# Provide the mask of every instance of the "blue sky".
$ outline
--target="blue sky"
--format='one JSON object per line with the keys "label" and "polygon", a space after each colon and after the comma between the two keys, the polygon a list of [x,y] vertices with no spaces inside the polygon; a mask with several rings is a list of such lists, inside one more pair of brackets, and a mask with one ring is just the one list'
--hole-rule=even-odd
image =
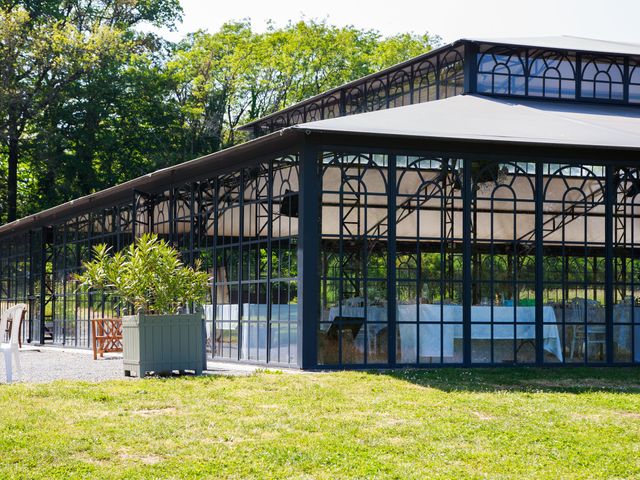
{"label": "blue sky", "polygon": [[264,30],[267,20],[272,19],[279,25],[302,18],[325,19],[334,24],[341,25],[351,24],[361,28],[376,29],[387,35],[407,31],[421,33],[425,31],[438,34],[447,42],[463,37],[500,37],[556,35],[562,34],[636,43],[640,43],[640,0],[476,0],[415,0],[393,1],[315,0],[311,2],[286,0],[257,1],[253,0],[181,0],[185,12],[183,23],[176,32],[161,32],[168,38],[177,40],[186,33],[199,29],[214,31],[225,21],[250,18],[256,30]]}

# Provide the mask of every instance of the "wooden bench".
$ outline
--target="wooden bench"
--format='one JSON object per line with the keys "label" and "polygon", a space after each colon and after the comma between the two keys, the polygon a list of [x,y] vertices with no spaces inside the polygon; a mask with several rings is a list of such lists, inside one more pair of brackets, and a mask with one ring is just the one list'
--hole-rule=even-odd
{"label": "wooden bench", "polygon": [[92,341],[94,360],[97,359],[98,353],[102,358],[105,353],[122,352],[122,318],[103,318],[101,319],[92,319]]}

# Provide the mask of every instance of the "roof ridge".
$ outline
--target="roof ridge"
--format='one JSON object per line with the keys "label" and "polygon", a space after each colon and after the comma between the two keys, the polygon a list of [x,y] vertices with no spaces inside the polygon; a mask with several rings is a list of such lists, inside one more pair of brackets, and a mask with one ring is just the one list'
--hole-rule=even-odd
{"label": "roof ridge", "polygon": [[[624,45],[631,46],[640,47],[640,43],[630,42],[615,40],[607,40],[599,38],[580,36],[582,35],[572,35],[562,34],[561,37],[568,38],[572,38],[585,40],[602,42],[614,44]],[[538,37],[541,38],[548,38],[554,36],[546,36],[544,37]]]}

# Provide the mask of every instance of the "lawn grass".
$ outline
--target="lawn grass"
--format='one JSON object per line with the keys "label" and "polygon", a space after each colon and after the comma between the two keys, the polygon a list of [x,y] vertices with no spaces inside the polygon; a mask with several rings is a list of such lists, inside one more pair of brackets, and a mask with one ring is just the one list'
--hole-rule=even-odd
{"label": "lawn grass", "polygon": [[359,478],[640,478],[640,368],[551,370],[514,368],[510,369],[403,371],[388,373],[347,372],[307,374],[284,374],[260,372],[248,377],[212,377],[156,379],[94,383],[62,382],[40,385],[0,385],[0,478]]}

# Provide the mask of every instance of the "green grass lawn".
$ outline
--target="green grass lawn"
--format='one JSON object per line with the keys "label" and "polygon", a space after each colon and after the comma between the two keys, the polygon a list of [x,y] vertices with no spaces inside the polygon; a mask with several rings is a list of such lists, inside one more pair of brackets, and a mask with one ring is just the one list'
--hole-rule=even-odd
{"label": "green grass lawn", "polygon": [[548,370],[521,369],[467,370],[456,369],[386,373],[347,372],[324,374],[282,374],[262,372],[248,377],[212,377],[156,379],[95,383],[58,382],[44,385],[0,385],[0,478],[404,478],[640,478],[640,369],[578,369]]}

